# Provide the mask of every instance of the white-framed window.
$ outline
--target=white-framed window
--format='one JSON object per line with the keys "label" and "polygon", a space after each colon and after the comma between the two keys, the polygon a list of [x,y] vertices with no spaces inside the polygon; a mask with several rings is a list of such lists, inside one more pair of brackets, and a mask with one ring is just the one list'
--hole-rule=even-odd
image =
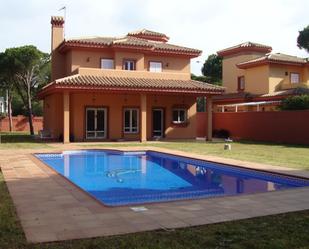
{"label": "white-framed window", "polygon": [[239,78],[238,76],[238,91],[244,91],[245,87],[245,77],[244,76],[240,76]]}
{"label": "white-framed window", "polygon": [[139,109],[137,108],[125,108],[124,111],[124,133],[138,133],[139,131]]}
{"label": "white-framed window", "polygon": [[101,60],[101,68],[104,69],[114,69],[114,59],[108,59],[104,58],[102,59]]}
{"label": "white-framed window", "polygon": [[173,123],[177,124],[181,124],[186,122],[187,120],[187,110],[183,108],[175,108],[174,110],[173,108],[172,115],[172,119]]}
{"label": "white-framed window", "polygon": [[135,61],[133,60],[124,60],[123,65],[123,69],[126,70],[136,70],[136,68]]}
{"label": "white-framed window", "polygon": [[149,71],[152,72],[162,72],[162,62],[158,62],[150,61],[149,64]]}
{"label": "white-framed window", "polygon": [[290,81],[293,85],[294,84],[300,83],[300,74],[298,73],[290,73]]}

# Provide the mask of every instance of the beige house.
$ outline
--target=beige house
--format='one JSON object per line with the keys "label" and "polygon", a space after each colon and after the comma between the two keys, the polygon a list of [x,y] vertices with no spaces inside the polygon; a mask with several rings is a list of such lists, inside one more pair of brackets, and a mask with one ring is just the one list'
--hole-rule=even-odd
{"label": "beige house", "polygon": [[145,141],[151,139],[169,138],[173,139],[196,138],[196,98],[202,96],[207,97],[209,114],[208,138],[210,141],[212,134],[211,122],[212,114],[212,96],[223,94],[224,88],[200,82],[191,80],[190,67],[190,59],[201,55],[200,50],[168,43],[169,39],[165,34],[144,29],[126,34],[120,37],[110,37],[100,36],[65,39],[63,35],[64,21],[63,17],[52,17],[51,21],[52,27],[52,82],[41,90],[38,97],[44,101],[44,130],[51,134],[56,139],[60,139],[66,142],[74,141],[125,140],[136,140]]}
{"label": "beige house", "polygon": [[223,86],[226,87],[226,94],[216,98],[215,103],[218,111],[250,111],[275,110],[282,99],[292,95],[308,92],[309,80],[309,63],[308,59],[279,53],[271,53],[272,49],[270,46],[251,42],[247,42],[217,52],[219,56],[223,57]]}

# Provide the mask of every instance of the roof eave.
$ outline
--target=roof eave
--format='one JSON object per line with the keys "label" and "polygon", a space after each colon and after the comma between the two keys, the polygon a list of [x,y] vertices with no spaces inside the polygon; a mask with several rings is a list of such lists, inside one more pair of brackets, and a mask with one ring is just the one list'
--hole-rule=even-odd
{"label": "roof eave", "polygon": [[270,47],[267,48],[263,47],[240,47],[236,48],[228,49],[217,51],[217,54],[222,57],[226,56],[231,55],[237,54],[243,52],[255,52],[268,53],[272,51],[272,48]]}
{"label": "roof eave", "polygon": [[300,66],[304,66],[305,64],[306,63],[296,62],[284,61],[270,60],[264,59],[266,60],[263,60],[256,62],[241,63],[236,65],[239,69],[245,69],[259,66],[266,65],[271,65],[269,64],[278,65],[285,65]]}
{"label": "roof eave", "polygon": [[153,88],[149,87],[145,88],[139,87],[120,87],[104,86],[80,85],[56,84],[56,82],[53,82],[43,89],[37,94],[37,98],[42,100],[46,96],[52,93],[58,92],[69,91],[98,91],[119,92],[148,93],[174,94],[194,95],[198,96],[213,95],[221,95],[225,90],[224,88],[220,89],[217,88],[213,89],[189,89],[181,88],[183,89],[177,88]]}

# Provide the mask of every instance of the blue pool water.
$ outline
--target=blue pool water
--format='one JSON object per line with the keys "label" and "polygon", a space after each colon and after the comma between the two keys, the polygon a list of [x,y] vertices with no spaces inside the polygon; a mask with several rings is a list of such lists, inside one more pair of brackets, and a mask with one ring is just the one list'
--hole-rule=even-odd
{"label": "blue pool water", "polygon": [[46,154],[36,154],[36,157],[78,186],[106,205],[112,206],[116,206],[187,199],[191,199],[265,192],[298,187],[309,186],[309,180],[291,177],[259,171],[257,171],[194,159],[156,152],[151,151],[143,152],[124,152],[105,150],[82,150],[80,151],[67,151],[62,153]]}

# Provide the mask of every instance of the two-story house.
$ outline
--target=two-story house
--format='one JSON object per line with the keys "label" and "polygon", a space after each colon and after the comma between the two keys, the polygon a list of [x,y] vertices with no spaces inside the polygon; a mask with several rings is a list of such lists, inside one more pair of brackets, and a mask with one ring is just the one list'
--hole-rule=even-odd
{"label": "two-story house", "polygon": [[[201,50],[168,44],[169,37],[164,34],[143,29],[120,37],[90,37],[71,39],[64,39],[63,30],[65,20],[61,17],[51,17],[52,31],[52,81],[40,91],[38,97],[44,101],[44,130],[50,131],[53,137],[63,139],[64,142],[75,141],[112,140],[138,140],[142,141],[155,138],[196,138],[196,98],[200,96],[207,96],[208,110],[212,110],[212,95],[219,95],[224,92],[224,88],[196,81],[190,80],[190,59],[201,55]],[[211,111],[209,111],[208,139],[211,139]]]}
{"label": "two-story house", "polygon": [[257,43],[247,42],[229,48],[218,51],[217,54],[223,58],[222,71],[223,85],[226,89],[226,94],[215,98],[215,103],[217,111],[260,111],[275,110],[281,100],[288,96],[305,93],[309,93],[309,63],[308,59],[298,57],[279,53],[271,53],[273,47]]}

